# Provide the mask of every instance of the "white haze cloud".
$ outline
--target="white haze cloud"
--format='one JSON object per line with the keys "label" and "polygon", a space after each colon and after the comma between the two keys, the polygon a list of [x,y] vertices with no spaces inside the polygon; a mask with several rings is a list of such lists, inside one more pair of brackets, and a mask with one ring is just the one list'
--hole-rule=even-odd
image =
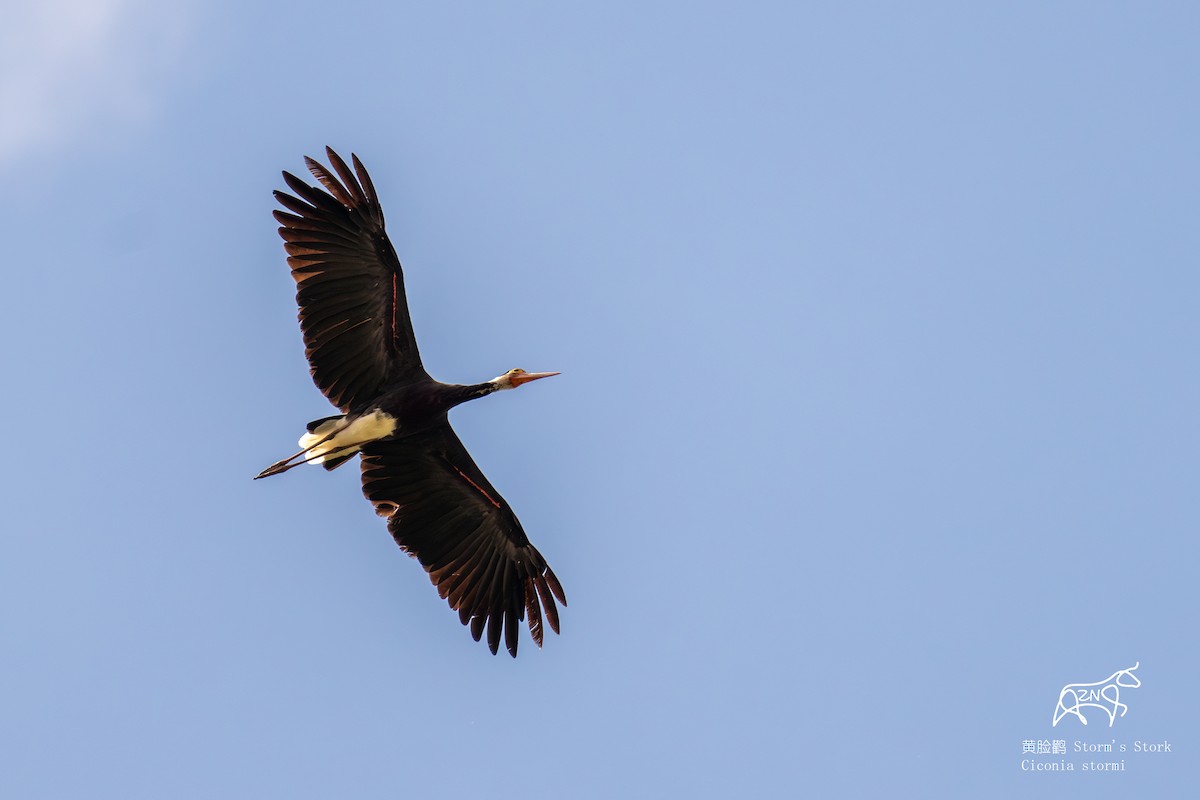
{"label": "white haze cloud", "polygon": [[30,153],[67,144],[79,137],[105,132],[149,115],[155,90],[162,85],[163,71],[177,60],[175,53],[185,25],[180,3],[148,0],[37,0],[24,3],[8,3],[0,19],[0,167]]}

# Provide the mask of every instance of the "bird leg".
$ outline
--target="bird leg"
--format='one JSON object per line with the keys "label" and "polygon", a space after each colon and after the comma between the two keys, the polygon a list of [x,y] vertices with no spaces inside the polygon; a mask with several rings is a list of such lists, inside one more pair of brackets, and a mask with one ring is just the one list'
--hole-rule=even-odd
{"label": "bird leg", "polygon": [[[362,446],[372,443],[373,439],[339,446],[335,449],[315,455],[309,454],[311,450],[325,443],[336,434],[331,434],[301,451],[268,467],[253,479],[256,480],[285,472],[296,466],[313,463],[313,459],[319,457],[325,460],[332,460],[343,454],[351,455],[360,450]],[[293,463],[287,463],[304,455],[306,457]]]}
{"label": "bird leg", "polygon": [[335,430],[323,438],[319,439],[295,454],[279,461],[266,468],[253,479],[256,480],[285,472],[292,468],[309,462],[311,455],[294,463],[288,463],[309,453],[314,449],[334,438],[338,431]]}
{"label": "bird leg", "polygon": [[326,418],[310,424],[309,429],[298,441],[302,449],[297,453],[272,465],[259,474],[256,479],[282,473],[302,463],[325,463],[329,460],[347,459],[365,445],[392,435],[397,429],[397,419],[378,408],[370,412]]}

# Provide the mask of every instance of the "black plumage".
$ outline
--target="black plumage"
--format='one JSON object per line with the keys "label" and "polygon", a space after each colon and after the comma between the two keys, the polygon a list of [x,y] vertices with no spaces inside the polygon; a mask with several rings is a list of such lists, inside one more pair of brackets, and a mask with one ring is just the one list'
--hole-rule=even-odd
{"label": "black plumage", "polygon": [[477,467],[449,424],[447,411],[460,403],[555,374],[514,371],[475,386],[443,384],[431,378],[423,368],[407,306],[401,265],[385,231],[384,218],[374,186],[359,159],[352,155],[353,170],[331,149],[326,148],[332,171],[308,157],[305,164],[325,189],[313,187],[284,171],[284,180],[293,194],[274,192],[285,211],[275,211],[297,291],[300,324],[314,383],[343,414],[311,422],[300,452],[265,469],[258,478],[281,473],[302,463],[321,463],[330,470],[361,452],[363,490],[402,549],[416,558],[477,641],[487,632],[488,647],[496,654],[502,635],[509,654],[517,655],[520,621],[527,620],[532,639],[541,646],[544,622],[557,633],[560,625],[555,600],[566,605],[562,587],[543,557],[530,542],[512,509]]}

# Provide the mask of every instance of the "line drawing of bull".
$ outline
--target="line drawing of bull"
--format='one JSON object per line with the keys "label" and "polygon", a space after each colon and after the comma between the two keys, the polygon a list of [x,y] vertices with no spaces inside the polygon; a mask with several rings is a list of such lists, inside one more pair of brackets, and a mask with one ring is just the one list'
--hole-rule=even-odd
{"label": "line drawing of bull", "polygon": [[1060,693],[1053,719],[1053,728],[1066,716],[1073,713],[1084,726],[1089,723],[1082,713],[1081,708],[1098,708],[1106,712],[1109,717],[1109,727],[1112,727],[1118,714],[1123,717],[1129,707],[1120,701],[1120,689],[1140,688],[1141,682],[1133,673],[1140,665],[1140,660],[1131,667],[1115,672],[1103,681],[1091,683],[1075,683],[1064,686]]}

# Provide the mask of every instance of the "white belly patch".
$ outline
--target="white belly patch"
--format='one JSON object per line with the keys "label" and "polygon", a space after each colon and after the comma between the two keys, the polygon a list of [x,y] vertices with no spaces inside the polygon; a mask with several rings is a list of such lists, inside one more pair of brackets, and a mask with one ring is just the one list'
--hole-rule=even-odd
{"label": "white belly patch", "polygon": [[366,414],[359,416],[348,422],[345,416],[324,422],[311,433],[306,432],[299,440],[299,446],[307,452],[306,462],[316,464],[322,464],[327,457],[346,456],[358,451],[365,444],[390,436],[397,428],[397,420],[379,409]]}

